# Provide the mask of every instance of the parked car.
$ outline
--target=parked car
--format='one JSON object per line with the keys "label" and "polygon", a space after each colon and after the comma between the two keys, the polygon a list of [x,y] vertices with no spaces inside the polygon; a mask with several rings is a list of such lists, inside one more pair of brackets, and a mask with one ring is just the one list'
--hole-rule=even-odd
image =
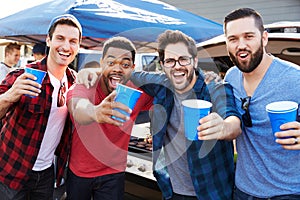
{"label": "parked car", "polygon": [[158,53],[137,53],[135,57],[135,71],[155,71],[160,70],[160,66],[158,60]]}
{"label": "parked car", "polygon": [[[278,22],[266,25],[265,24],[265,29],[269,32],[269,40],[268,44],[266,48],[268,53],[274,54],[273,55],[300,65],[300,22]],[[197,44],[199,61],[199,67],[205,70],[213,70],[218,69],[222,76],[233,64],[230,59],[227,53],[224,34],[203,42]]]}
{"label": "parked car", "polygon": [[[153,71],[160,70],[160,66],[158,60],[157,61],[158,55],[159,54],[155,53],[151,53],[145,52],[147,53],[137,53],[135,57],[135,70],[138,71],[143,71],[141,70],[148,71]],[[79,53],[78,54],[75,69],[79,71],[80,69],[84,68],[85,64],[94,61],[99,62],[102,55],[102,52],[98,50],[80,49]]]}

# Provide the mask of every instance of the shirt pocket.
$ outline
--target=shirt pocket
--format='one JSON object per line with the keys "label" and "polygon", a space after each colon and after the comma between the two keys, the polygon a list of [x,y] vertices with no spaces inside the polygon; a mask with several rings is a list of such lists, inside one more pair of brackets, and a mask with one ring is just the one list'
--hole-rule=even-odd
{"label": "shirt pocket", "polygon": [[28,112],[34,115],[35,114],[39,114],[44,113],[45,107],[44,105],[36,104],[35,105],[31,104],[30,106],[29,104],[27,111],[28,109]]}
{"label": "shirt pocket", "polygon": [[17,109],[20,111],[13,113],[17,115],[15,116],[14,116],[18,123],[21,127],[26,128],[26,127],[30,129],[38,128],[39,126],[43,124],[43,120],[45,116],[46,112],[45,101],[42,100],[37,98],[33,98],[35,99],[28,99],[24,102],[19,105],[21,106],[17,106]]}

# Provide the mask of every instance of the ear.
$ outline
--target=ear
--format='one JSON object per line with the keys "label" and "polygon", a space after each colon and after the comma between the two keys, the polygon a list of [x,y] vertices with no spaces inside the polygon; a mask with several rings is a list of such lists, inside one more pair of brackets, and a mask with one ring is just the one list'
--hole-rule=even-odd
{"label": "ear", "polygon": [[101,57],[100,59],[100,68],[104,69],[102,68],[104,68],[103,62],[103,59]]}
{"label": "ear", "polygon": [[198,66],[198,58],[196,56],[194,59],[194,68],[197,68]]}
{"label": "ear", "polygon": [[47,47],[50,47],[50,42],[51,40],[48,34],[46,38],[46,43]]}
{"label": "ear", "polygon": [[264,31],[262,35],[262,42],[264,47],[266,47],[268,42],[268,32],[266,31]]}
{"label": "ear", "polygon": [[165,72],[165,68],[162,61],[159,61],[161,67],[163,72]]}
{"label": "ear", "polygon": [[135,68],[135,64],[133,64],[131,68],[132,68],[133,71]]}
{"label": "ear", "polygon": [[159,62],[162,67],[163,67],[163,62],[161,61]]}

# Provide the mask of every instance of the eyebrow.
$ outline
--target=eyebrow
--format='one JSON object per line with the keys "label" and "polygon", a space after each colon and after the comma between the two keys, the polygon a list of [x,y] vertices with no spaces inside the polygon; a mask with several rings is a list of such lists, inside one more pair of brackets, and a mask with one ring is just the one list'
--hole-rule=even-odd
{"label": "eyebrow", "polygon": [[[241,35],[257,34],[254,31],[243,32],[243,33],[241,33]],[[229,37],[236,37],[236,35],[229,35],[227,36],[228,39]],[[240,34],[239,34],[240,35]]]}
{"label": "eyebrow", "polygon": [[109,55],[108,54],[107,58],[115,58],[115,56]]}
{"label": "eyebrow", "polygon": [[[128,57],[124,57],[126,58],[122,58],[122,60],[126,60],[131,61],[132,59]],[[112,55],[108,55],[107,58],[112,58],[116,59],[116,57]]]}
{"label": "eyebrow", "polygon": [[69,39],[67,40],[74,40],[79,41],[79,39],[74,37],[72,38],[68,38],[70,39],[66,38],[68,37],[62,34],[53,34],[53,37],[60,38]]}

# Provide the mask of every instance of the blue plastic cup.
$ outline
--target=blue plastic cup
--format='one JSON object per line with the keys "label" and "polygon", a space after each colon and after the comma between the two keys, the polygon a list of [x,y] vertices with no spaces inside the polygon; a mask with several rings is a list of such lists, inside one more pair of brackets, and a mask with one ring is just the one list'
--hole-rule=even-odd
{"label": "blue plastic cup", "polygon": [[[25,72],[33,75],[38,79],[34,80],[35,81],[40,84],[42,84],[44,78],[46,74],[46,72],[44,71],[32,68],[30,68],[26,67],[25,70]],[[34,98],[37,96],[25,95],[33,98]]]}
{"label": "blue plastic cup", "polygon": [[204,117],[208,115],[211,111],[212,103],[204,100],[192,99],[188,100],[185,100],[182,102],[184,115],[184,127],[185,135],[188,140],[198,140],[198,133],[197,128],[199,125],[199,120]]}
{"label": "blue plastic cup", "polygon": [[279,127],[283,124],[289,122],[296,121],[298,106],[299,105],[295,102],[291,101],[276,101],[278,102],[273,102],[271,103],[266,106],[266,110],[270,119],[271,124],[273,133],[274,134],[281,131]]}
{"label": "blue plastic cup", "polygon": [[[143,92],[130,87],[126,86],[122,84],[118,84],[116,88],[116,92],[117,92],[115,99],[116,102],[119,102],[127,106],[132,110],[133,110],[135,105],[137,101],[140,97]],[[129,113],[126,112],[120,109],[115,108],[114,110],[116,110],[125,115],[130,116]],[[111,117],[122,122],[124,122],[126,121],[122,119],[114,116]]]}

